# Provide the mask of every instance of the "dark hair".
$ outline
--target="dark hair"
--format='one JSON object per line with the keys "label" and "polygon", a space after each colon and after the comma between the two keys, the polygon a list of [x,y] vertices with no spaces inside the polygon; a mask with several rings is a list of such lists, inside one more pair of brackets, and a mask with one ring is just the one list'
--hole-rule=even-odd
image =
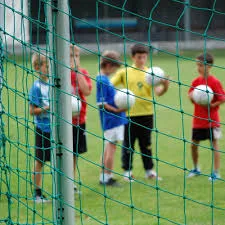
{"label": "dark hair", "polygon": [[139,53],[142,54],[149,54],[149,50],[148,47],[138,44],[136,44],[132,46],[131,49],[131,55],[134,56]]}
{"label": "dark hair", "polygon": [[199,60],[199,61],[204,63],[204,62],[208,64],[209,65],[213,64],[214,60],[213,56],[209,53],[203,53],[199,55],[199,57],[198,55],[196,59]]}
{"label": "dark hair", "polygon": [[118,53],[114,51],[105,51],[102,55],[100,65],[101,68],[105,68],[107,65],[111,65],[113,67],[120,67],[121,63],[120,61],[120,57],[119,53]]}

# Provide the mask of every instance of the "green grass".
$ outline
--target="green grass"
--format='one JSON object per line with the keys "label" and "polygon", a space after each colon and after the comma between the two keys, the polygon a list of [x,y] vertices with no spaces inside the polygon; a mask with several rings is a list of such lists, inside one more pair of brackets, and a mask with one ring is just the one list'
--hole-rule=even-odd
{"label": "green grass", "polygon": [[[122,172],[120,158],[120,150],[119,146],[116,156],[115,167],[116,178],[122,183],[122,188],[102,188],[98,183],[100,169],[99,164],[103,144],[98,113],[95,107],[95,83],[93,80],[93,93],[88,99],[89,104],[87,124],[88,140],[88,152],[80,157],[78,162],[79,172],[77,176],[77,181],[81,181],[83,185],[81,187],[82,195],[76,195],[76,225],[87,224],[94,225],[98,224],[123,225],[162,225],[177,224],[200,225],[223,225],[225,220],[224,194],[225,186],[224,180],[216,182],[213,186],[209,181],[207,176],[201,176],[196,179],[187,180],[185,177],[187,173],[184,168],[190,169],[192,165],[190,154],[191,126],[191,115],[194,108],[187,98],[188,86],[193,78],[197,75],[194,61],[162,53],[152,56],[152,63],[161,67],[171,76],[173,81],[167,94],[160,98],[156,98],[157,102],[155,109],[156,126],[159,132],[152,135],[154,156],[158,159],[155,163],[155,167],[164,180],[160,182],[145,180],[144,172],[138,146],[136,148],[137,153],[134,159],[134,174],[137,181],[130,184],[124,182],[121,176]],[[5,64],[5,84],[3,94],[3,101],[5,108],[5,114],[3,118],[5,125],[7,165],[9,169],[7,173],[7,181],[10,189],[6,189],[6,178],[4,170],[0,170],[0,186],[2,194],[0,198],[0,224],[13,224],[5,221],[9,216],[14,224],[52,224],[53,204],[35,205],[32,200],[31,183],[34,160],[32,156],[34,151],[33,119],[28,113],[27,93],[33,81],[33,76],[21,68],[26,67],[30,68],[30,64],[25,62],[22,58],[16,59],[16,66],[9,62]],[[204,175],[210,174],[212,167],[212,153],[207,142],[203,142],[200,151],[200,164]],[[224,69],[219,68],[224,64],[224,51],[215,51],[215,63],[218,67],[213,68],[212,73],[216,75],[225,86]],[[87,68],[94,79],[98,71],[97,57],[83,55],[81,60],[83,67]],[[52,180],[48,164],[45,169],[44,184],[46,192],[52,193]],[[221,176],[225,178],[225,167],[223,162],[225,161],[224,150],[225,143],[224,138],[220,141],[221,157]],[[197,52],[186,52],[181,54],[193,60]],[[220,111],[222,122],[225,123],[225,108],[223,105]],[[8,202],[6,193],[10,194],[12,202]],[[1,148],[0,157],[4,153]],[[221,130],[225,131],[224,124]],[[181,108],[185,113],[180,112]],[[182,141],[183,137],[187,142]]]}

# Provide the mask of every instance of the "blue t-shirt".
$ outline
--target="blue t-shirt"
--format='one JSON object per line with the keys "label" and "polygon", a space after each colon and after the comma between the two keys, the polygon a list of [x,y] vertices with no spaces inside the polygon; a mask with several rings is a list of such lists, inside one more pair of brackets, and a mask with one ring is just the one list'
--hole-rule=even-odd
{"label": "blue t-shirt", "polygon": [[[36,80],[30,90],[29,95],[29,103],[34,106],[42,108],[46,106],[49,106],[49,84],[44,82],[40,80]],[[50,113],[48,112],[44,112],[39,115],[35,115],[34,118],[34,122],[37,127],[44,132],[49,132],[51,131],[50,126]]]}
{"label": "blue t-shirt", "polygon": [[[107,103],[108,104],[114,107],[116,107],[115,103],[114,102],[114,97],[116,92],[115,89],[107,76],[103,75],[98,75],[96,78],[97,91],[96,96],[97,94],[97,105],[102,105]],[[113,128],[127,123],[125,112],[117,113],[115,113],[108,111],[102,109],[104,108],[100,109],[100,118],[103,131],[104,130],[112,129]]]}

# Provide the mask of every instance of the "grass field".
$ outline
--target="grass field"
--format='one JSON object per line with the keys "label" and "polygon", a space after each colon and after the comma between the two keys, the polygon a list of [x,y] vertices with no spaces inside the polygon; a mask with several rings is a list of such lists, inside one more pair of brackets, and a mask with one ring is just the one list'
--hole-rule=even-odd
{"label": "grass field", "polygon": [[[158,159],[155,163],[155,168],[163,179],[159,182],[146,180],[139,151],[137,145],[134,161],[134,174],[137,180],[132,183],[126,183],[121,176],[122,172],[120,160],[120,147],[116,154],[115,176],[122,184],[122,188],[105,188],[99,185],[98,181],[100,169],[98,165],[103,145],[98,112],[95,107],[95,83],[93,79],[93,93],[88,99],[89,104],[87,124],[88,140],[88,153],[79,158],[79,174],[76,181],[82,181],[81,195],[75,195],[76,203],[76,225],[85,224],[95,225],[99,224],[122,225],[167,225],[171,224],[206,225],[225,225],[225,181],[221,180],[213,184],[209,182],[207,175],[211,174],[212,164],[212,152],[209,148],[209,142],[203,142],[200,151],[200,164],[202,171],[205,175],[187,180],[185,168],[191,169],[192,165],[190,156],[191,118],[193,107],[187,98],[188,85],[197,74],[194,59],[198,52],[185,52],[180,54],[188,58],[185,59],[162,53],[152,56],[152,63],[161,67],[173,78],[168,93],[162,97],[156,98],[155,113],[157,133],[153,132],[153,153]],[[0,166],[0,190],[2,194],[0,198],[0,224],[52,224],[53,204],[35,205],[32,200],[31,173],[33,165],[34,140],[32,118],[28,113],[27,94],[34,77],[21,68],[26,67],[30,68],[30,63],[25,61],[21,58],[17,58],[15,64],[10,62],[5,64],[5,78],[3,96],[3,101],[5,108],[5,114],[3,118],[5,124],[6,146],[7,182],[4,170]],[[225,51],[214,51],[216,67],[212,71],[222,82],[225,87],[225,70],[221,68],[224,64]],[[87,68],[94,80],[98,70],[97,57],[91,56],[81,56],[82,67]],[[52,181],[49,166],[45,166],[44,187],[47,193],[52,193]],[[221,157],[221,175],[225,179],[224,153],[225,143],[224,138],[220,141]],[[223,125],[225,119],[225,108],[223,105],[220,111]],[[221,128],[225,133],[225,125]],[[4,154],[0,149],[0,157]],[[9,218],[13,223],[7,222]],[[5,186],[9,183],[9,189]],[[7,194],[11,200],[7,200]],[[181,108],[185,113],[181,113]]]}

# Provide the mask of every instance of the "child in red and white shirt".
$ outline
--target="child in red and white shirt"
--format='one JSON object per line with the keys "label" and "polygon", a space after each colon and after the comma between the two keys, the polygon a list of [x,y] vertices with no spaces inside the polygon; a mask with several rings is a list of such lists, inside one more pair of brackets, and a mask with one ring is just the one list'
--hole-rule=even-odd
{"label": "child in red and white shirt", "polygon": [[[86,133],[86,119],[87,107],[86,96],[90,96],[92,89],[92,82],[87,70],[81,68],[80,65],[80,50],[77,46],[71,45],[70,48],[70,56],[71,72],[71,76],[72,94],[75,95],[79,96],[79,97],[81,101],[81,108],[79,116],[73,116],[72,118],[73,130],[73,138],[74,170],[74,176],[75,174],[77,157],[81,154],[87,152]],[[75,184],[74,187],[75,192],[77,192],[77,188]]]}
{"label": "child in red and white shirt", "polygon": [[[196,176],[202,174],[198,166],[198,146],[200,141],[209,139],[211,144],[212,149],[214,152],[214,170],[212,174],[209,179],[214,180],[220,178],[219,170],[220,164],[220,156],[218,144],[218,140],[221,136],[220,124],[219,111],[219,106],[225,102],[225,93],[221,83],[217,78],[210,74],[210,70],[212,66],[214,60],[212,55],[207,53],[208,54],[202,54],[197,57],[197,68],[199,76],[193,80],[191,86],[189,90],[188,95],[191,101],[194,105],[194,110],[192,130],[192,143],[191,147],[192,153],[192,158],[194,167],[187,176],[190,177]],[[200,85],[206,85],[213,90],[214,96],[212,102],[208,105],[200,105],[195,103],[192,97],[193,90]]]}

